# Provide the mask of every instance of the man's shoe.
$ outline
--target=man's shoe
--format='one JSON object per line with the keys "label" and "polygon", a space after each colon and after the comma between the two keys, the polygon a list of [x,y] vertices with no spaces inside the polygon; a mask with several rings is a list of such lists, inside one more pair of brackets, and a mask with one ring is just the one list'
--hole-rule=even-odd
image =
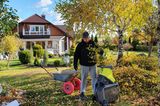
{"label": "man's shoe", "polygon": [[82,92],[79,97],[80,97],[81,100],[87,100],[87,98],[84,94],[84,92]]}

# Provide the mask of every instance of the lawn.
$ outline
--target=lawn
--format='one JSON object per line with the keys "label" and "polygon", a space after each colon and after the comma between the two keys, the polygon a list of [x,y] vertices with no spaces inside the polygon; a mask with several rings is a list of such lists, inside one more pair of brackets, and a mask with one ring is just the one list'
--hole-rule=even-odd
{"label": "lawn", "polygon": [[[72,95],[67,95],[63,93],[61,89],[62,87],[63,82],[56,81],[47,74],[42,68],[38,67],[32,67],[24,65],[21,65],[19,61],[17,60],[12,60],[10,66],[10,68],[8,69],[4,67],[6,65],[6,61],[0,61],[0,83],[8,85],[10,85],[14,88],[19,89],[26,90],[26,95],[25,93],[23,104],[22,106],[69,106],[67,105],[74,106],[101,106],[97,103],[92,101],[91,96],[92,98],[91,82],[89,79],[87,89],[86,91],[88,99],[87,101],[81,101],[77,99],[76,98],[79,93],[79,91],[75,91]],[[119,100],[113,104],[110,105],[115,106],[132,106],[130,105],[134,102],[132,101],[127,101],[129,100],[125,97],[121,96]],[[114,63],[112,61],[116,61],[111,59],[111,58],[115,57],[116,59],[117,53],[115,52],[108,52],[107,55],[107,60],[112,60],[108,62],[110,63]],[[49,72],[54,72],[57,70],[53,67],[50,67],[46,68]],[[71,69],[73,67],[58,67],[59,71],[67,69]],[[57,59],[53,58],[55,59],[49,59],[49,63],[51,64],[52,63]],[[145,53],[143,52],[136,52],[136,54]],[[133,54],[130,51],[129,55]],[[57,58],[59,59],[57,60],[61,60],[61,58]],[[155,55],[153,56],[156,56],[156,52]]]}
{"label": "lawn", "polygon": [[[72,95],[67,95],[63,93],[61,89],[63,82],[56,81],[51,78],[42,68],[36,67],[28,67],[21,65],[14,66],[13,64],[19,64],[18,60],[13,60],[11,63],[11,66],[9,70],[6,70],[0,71],[0,83],[7,84],[5,85],[10,85],[14,88],[19,89],[26,90],[25,99],[23,105],[26,106],[30,105],[35,106],[60,106],[64,105],[67,106],[69,105],[74,106],[78,105],[79,106],[99,106],[99,104],[95,102],[93,102],[91,98],[92,94],[91,85],[89,80],[87,90],[88,101],[81,101],[77,99],[76,98],[79,93],[79,91],[75,91]],[[114,104],[114,106],[129,106],[129,103],[127,102],[122,101]],[[54,72],[57,70],[53,68],[48,68],[46,69],[50,72]],[[58,67],[59,71],[64,70],[69,68],[63,67]],[[0,64],[5,64],[5,61],[1,61]]]}

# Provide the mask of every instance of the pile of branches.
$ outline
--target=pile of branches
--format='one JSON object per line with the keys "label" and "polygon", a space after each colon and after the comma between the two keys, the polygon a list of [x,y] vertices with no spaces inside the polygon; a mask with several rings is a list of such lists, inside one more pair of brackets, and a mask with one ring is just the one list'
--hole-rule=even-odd
{"label": "pile of branches", "polygon": [[3,105],[5,106],[5,104],[9,103],[15,100],[17,100],[20,104],[24,102],[23,101],[25,100],[24,94],[26,93],[26,91],[19,89],[17,89],[7,84],[0,84],[0,106]]}

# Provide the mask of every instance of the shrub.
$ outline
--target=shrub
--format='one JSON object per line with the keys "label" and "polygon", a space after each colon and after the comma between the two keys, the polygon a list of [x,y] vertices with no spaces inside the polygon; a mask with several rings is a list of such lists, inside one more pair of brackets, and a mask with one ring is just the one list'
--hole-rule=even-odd
{"label": "shrub", "polygon": [[46,51],[45,50],[43,57],[43,64],[42,62],[43,66],[47,66],[48,60],[48,55]]}
{"label": "shrub", "polygon": [[37,44],[33,46],[33,56],[36,57],[40,58],[44,55],[44,51],[41,45]]}
{"label": "shrub", "polygon": [[106,56],[104,60],[103,61],[104,65],[114,65],[112,66],[116,65],[117,53],[114,52],[108,49],[105,49],[105,51],[106,55],[104,56]]}
{"label": "shrub", "polygon": [[55,56],[52,54],[48,54],[49,59],[50,58],[53,58]]}
{"label": "shrub", "polygon": [[135,39],[134,38],[131,44],[133,46],[133,50],[136,50],[138,43],[139,45],[139,40]]}
{"label": "shrub", "polygon": [[148,46],[144,45],[137,45],[136,50],[137,51],[148,51]]}
{"label": "shrub", "polygon": [[75,49],[76,48],[72,45],[70,49],[69,50],[69,54],[70,56],[74,56]]}
{"label": "shrub", "polygon": [[128,51],[129,50],[134,47],[129,43],[125,43],[123,46],[124,50]]}
{"label": "shrub", "polygon": [[109,49],[112,50],[116,50],[117,49],[117,45],[109,45]]}
{"label": "shrub", "polygon": [[135,61],[136,64],[141,68],[148,70],[152,70],[153,71],[157,69],[158,69],[158,62],[157,58],[153,57],[140,56],[139,55]]}
{"label": "shrub", "polygon": [[32,55],[30,51],[28,50],[22,50],[24,51],[20,51],[18,55],[19,55],[19,59],[22,64],[26,64],[31,63]]}
{"label": "shrub", "polygon": [[158,79],[158,70],[157,72],[149,71],[142,69],[141,70],[138,66],[134,65],[134,66],[130,67],[132,66],[127,67],[125,66],[121,67],[117,67],[114,71],[114,75],[120,86],[120,87],[122,94],[129,95],[131,95],[135,97],[137,96],[140,97],[138,96],[143,96],[148,94],[149,95],[156,90],[156,87],[160,81]]}
{"label": "shrub", "polygon": [[[148,51],[148,49],[149,47],[145,45],[137,45],[136,50],[137,51]],[[157,46],[153,46],[152,51],[156,51],[155,52],[158,50]]]}
{"label": "shrub", "polygon": [[108,35],[103,41],[103,48],[106,48],[110,46],[111,44],[111,39]]}
{"label": "shrub", "polygon": [[56,67],[60,66],[60,60],[55,60],[54,63],[55,68]]}
{"label": "shrub", "polygon": [[97,34],[94,39],[94,42],[97,43],[98,43],[98,39]]}
{"label": "shrub", "polygon": [[34,61],[34,66],[40,66],[41,64],[40,59],[36,57]]}
{"label": "shrub", "polygon": [[133,54],[131,54],[128,56],[125,55],[122,60],[121,66],[128,66],[139,65],[137,66],[146,70],[150,70],[154,71],[158,69],[158,62],[157,58],[153,57],[141,56],[131,53]]}

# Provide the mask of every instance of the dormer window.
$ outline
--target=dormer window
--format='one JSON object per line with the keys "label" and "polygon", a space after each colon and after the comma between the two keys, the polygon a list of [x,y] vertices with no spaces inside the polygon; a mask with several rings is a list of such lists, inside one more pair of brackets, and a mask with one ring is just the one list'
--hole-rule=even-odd
{"label": "dormer window", "polygon": [[47,28],[47,30],[45,25],[28,25],[28,27],[23,27],[23,35],[50,35],[50,28]]}
{"label": "dormer window", "polygon": [[44,30],[44,25],[30,25],[30,31],[33,32],[43,32]]}

